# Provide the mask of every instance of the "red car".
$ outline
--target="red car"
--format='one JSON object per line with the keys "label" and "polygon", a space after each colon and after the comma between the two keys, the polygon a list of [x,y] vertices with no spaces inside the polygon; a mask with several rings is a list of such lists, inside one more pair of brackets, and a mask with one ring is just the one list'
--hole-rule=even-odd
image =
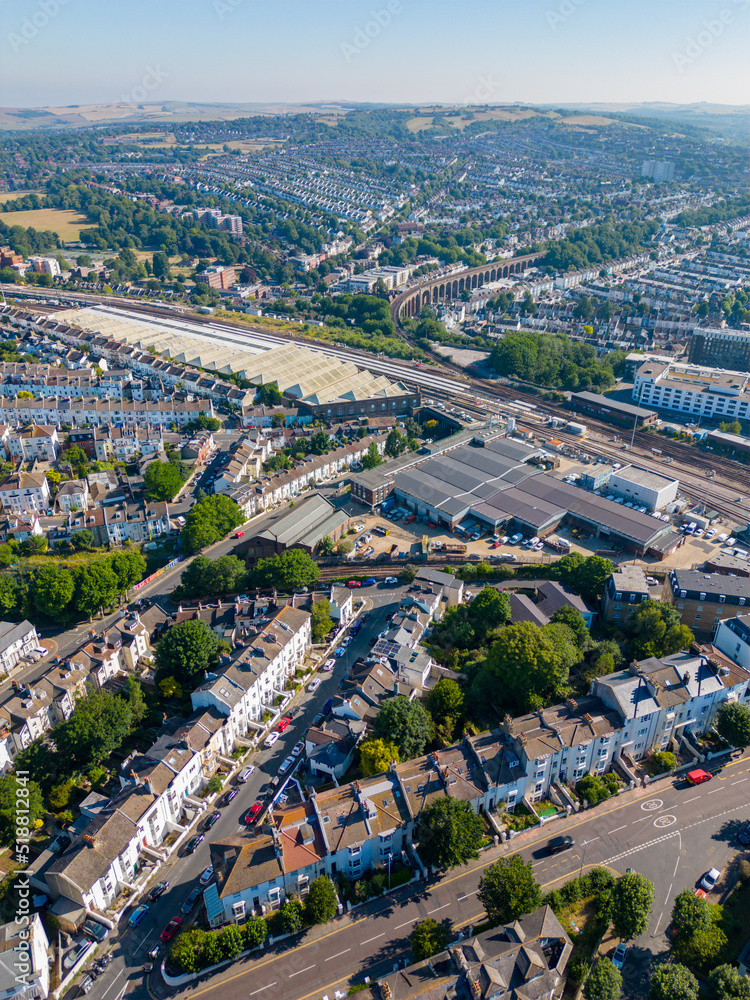
{"label": "red car", "polygon": [[245,533],[244,531],[236,531],[234,535],[235,538],[239,538],[244,537]]}
{"label": "red car", "polygon": [[179,917],[175,915],[169,922],[161,934],[160,937],[163,942],[169,942],[175,935],[181,926],[183,920]]}
{"label": "red car", "polygon": [[277,727],[277,731],[281,733],[284,732],[291,722],[291,718],[287,716],[280,719]]}
{"label": "red car", "polygon": [[352,588],[358,588],[362,586],[361,582],[356,580],[351,580],[347,583],[347,587],[351,589]]}
{"label": "red car", "polygon": [[257,820],[258,816],[263,808],[263,802],[255,802],[254,804],[245,816],[245,822],[248,824],[254,824]]}

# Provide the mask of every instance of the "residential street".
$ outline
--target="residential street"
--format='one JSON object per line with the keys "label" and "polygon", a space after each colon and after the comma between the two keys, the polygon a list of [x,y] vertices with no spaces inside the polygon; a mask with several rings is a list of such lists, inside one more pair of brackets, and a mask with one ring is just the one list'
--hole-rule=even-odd
{"label": "residential street", "polygon": [[[499,856],[518,851],[531,862],[545,892],[584,869],[604,864],[620,875],[630,866],[652,880],[657,890],[647,932],[632,944],[623,972],[626,998],[645,998],[645,982],[654,956],[666,947],[665,932],[675,896],[685,887],[693,888],[709,866],[725,869],[739,848],[735,835],[750,813],[743,785],[750,781],[750,753],[743,756],[726,764],[710,785],[695,789],[684,781],[667,779],[648,788],[627,792],[593,812],[560,821],[543,830],[531,832],[483,855],[472,867],[448,873],[444,878],[405,886],[390,897],[366,905],[324,927],[306,933],[295,942],[286,941],[267,947],[261,958],[236,962],[221,972],[174,992],[166,988],[157,970],[148,978],[151,997],[212,995],[223,1000],[237,1000],[272,990],[274,1000],[299,1000],[346,991],[351,980],[374,979],[408,961],[408,936],[418,922],[425,919],[448,920],[456,931],[481,922],[484,913],[475,895],[482,870]],[[178,908],[208,855],[204,844],[192,858],[172,864],[170,892],[153,908],[154,918],[135,931],[126,931],[113,949],[117,958],[91,995],[116,997],[127,990],[140,998],[146,996],[140,968],[145,951]],[[211,833],[218,838],[236,830],[240,813],[252,800],[254,791],[279,761],[277,753],[259,755],[260,769]],[[544,849],[549,838],[567,832],[577,840],[573,850],[551,858]],[[294,720],[285,747],[303,731],[315,709],[308,698],[307,707]],[[718,900],[725,886],[720,882]]]}

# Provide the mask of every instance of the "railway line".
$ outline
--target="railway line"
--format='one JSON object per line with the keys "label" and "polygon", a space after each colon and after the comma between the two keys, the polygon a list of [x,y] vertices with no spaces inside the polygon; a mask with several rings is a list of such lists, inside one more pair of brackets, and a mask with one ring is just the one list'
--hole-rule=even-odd
{"label": "railway line", "polygon": [[[413,364],[371,354],[281,332],[270,333],[247,325],[215,320],[211,315],[199,316],[175,306],[161,307],[152,303],[131,301],[111,296],[51,292],[48,297],[65,303],[103,304],[138,317],[175,322],[189,322],[199,335],[264,349],[292,342],[343,361],[354,362],[365,369],[405,382],[478,416],[482,415],[478,403],[502,417],[514,416],[518,426],[538,432],[540,421],[549,415],[568,421],[572,413],[560,404],[539,400],[538,396],[488,378],[470,377],[461,367],[437,354],[433,354],[434,366],[417,367]],[[601,441],[589,438],[584,446],[576,439],[570,439],[572,445],[617,461],[637,459],[640,465],[663,474],[665,457],[674,463],[673,473],[680,480],[684,493],[733,519],[750,518],[750,470],[728,458],[704,452],[683,443],[642,431],[635,431],[632,449],[615,451]],[[587,416],[586,425],[601,438],[610,438],[619,428]],[[45,312],[55,312],[61,306],[36,302],[35,307]],[[33,299],[43,297],[42,289],[34,289]],[[8,292],[17,294],[17,286],[5,286]],[[653,453],[657,446],[662,460],[657,460]],[[621,429],[623,436],[631,436],[627,429]],[[706,474],[713,471],[715,475],[710,480]],[[403,330],[405,341],[412,343]]]}

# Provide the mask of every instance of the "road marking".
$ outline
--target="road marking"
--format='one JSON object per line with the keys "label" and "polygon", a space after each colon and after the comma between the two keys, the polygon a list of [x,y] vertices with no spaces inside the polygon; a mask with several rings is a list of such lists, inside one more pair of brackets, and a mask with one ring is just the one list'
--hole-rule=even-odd
{"label": "road marking", "polygon": [[690,802],[694,801],[702,797],[699,794],[688,799],[684,800],[682,804],[686,804]]}
{"label": "road marking", "polygon": [[273,982],[252,992],[247,995],[253,996],[261,992],[266,989],[270,988],[278,984]]}
{"label": "road marking", "polygon": [[[305,972],[309,971],[316,967],[312,964],[311,966],[293,973],[289,974],[288,978],[292,978],[296,976]],[[243,975],[247,973],[241,973],[237,975]],[[226,980],[223,982],[227,982],[230,980]],[[237,978],[236,976],[231,978]],[[204,990],[200,992],[205,992]]]}
{"label": "road marking", "polygon": [[470,892],[462,894],[464,895],[457,896],[457,901],[460,902],[472,896],[477,894],[479,890],[477,889]]}
{"label": "road marking", "polygon": [[450,901],[447,903],[442,905],[434,908],[428,911],[428,914],[434,913],[439,911],[451,905]]}
{"label": "road marking", "polygon": [[611,831],[609,831],[610,836],[611,835],[622,830],[626,828],[627,824],[624,825],[619,827]]}
{"label": "road marking", "polygon": [[724,789],[718,788],[717,788],[710,790],[707,794],[709,795],[718,792],[722,791]]}
{"label": "road marking", "polygon": [[397,925],[394,929],[399,929],[409,924],[413,923],[415,918],[408,920],[401,924]]}
{"label": "road marking", "polygon": [[156,931],[152,930],[146,936],[138,946],[134,949],[134,953],[137,953],[140,949],[146,942]]}
{"label": "road marking", "polygon": [[670,886],[667,892],[665,899],[664,905],[666,906],[666,905],[668,901],[672,890],[673,884],[674,883],[670,883]]}
{"label": "road marking", "polygon": [[735,784],[741,783],[748,780],[747,776],[744,778],[738,779],[730,783],[733,785],[737,785]]}
{"label": "road marking", "polygon": [[341,952],[329,957],[325,959],[326,962],[337,958],[351,951],[351,947]]}
{"label": "road marking", "polygon": [[386,935],[383,933],[380,934],[375,936],[360,943],[363,945],[370,943],[373,941],[377,940]]}
{"label": "road marking", "polygon": [[122,974],[122,969],[115,977],[112,982],[103,995],[102,1000],[104,999],[111,988],[113,987],[117,980]]}

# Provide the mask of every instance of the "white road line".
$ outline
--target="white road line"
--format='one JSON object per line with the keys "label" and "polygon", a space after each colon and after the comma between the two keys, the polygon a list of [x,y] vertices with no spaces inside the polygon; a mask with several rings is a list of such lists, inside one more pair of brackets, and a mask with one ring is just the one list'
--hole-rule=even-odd
{"label": "white road line", "polygon": [[478,889],[471,892],[462,894],[462,895],[457,897],[457,901],[459,902],[463,901],[472,896],[477,894],[479,890]]}
{"label": "white road line", "polygon": [[610,835],[620,831],[626,828],[627,824],[624,825],[619,827],[614,829],[615,830],[607,831]]}
{"label": "white road line", "polygon": [[381,938],[386,935],[383,933],[380,934],[375,936],[360,943],[363,945],[370,943]]}
{"label": "white road line", "polygon": [[428,914],[434,913],[446,908],[452,904],[449,902],[447,903],[442,905],[438,907],[432,909],[428,911]]}
{"label": "white road line", "polygon": [[296,976],[297,975],[302,974],[305,972],[309,971],[315,967],[316,966],[312,965],[311,966],[293,973],[289,974],[288,978],[292,978]]}
{"label": "white road line", "polygon": [[156,932],[152,930],[134,950],[134,954],[141,949],[146,942],[146,941]]}
{"label": "white road line", "polygon": [[333,960],[351,951],[351,947],[341,952],[329,957],[325,959],[326,962],[332,960]]}
{"label": "white road line", "polygon": [[668,901],[672,890],[673,884],[674,883],[670,883],[670,886],[667,892],[664,905],[666,906],[666,905]]}
{"label": "white road line", "polygon": [[699,795],[697,795],[685,800],[684,799],[682,804],[686,804],[690,802],[694,801],[702,797]]}
{"label": "white road line", "polygon": [[588,839],[585,841],[587,845],[592,843],[600,839],[599,836]]}
{"label": "white road line", "polygon": [[405,922],[394,927],[394,929],[399,929],[410,924],[414,922],[414,919],[410,919]]}
{"label": "white road line", "polygon": [[273,982],[252,992],[247,995],[253,996],[261,992],[266,989],[270,988],[278,984]]}
{"label": "white road line", "polygon": [[722,789],[721,788],[717,788],[711,790],[707,793],[708,795],[716,793],[722,791]]}
{"label": "white road line", "polygon": [[102,1000],[106,997],[108,992],[113,987],[117,980],[122,974],[122,969],[115,977],[112,982],[103,995]]}
{"label": "white road line", "polygon": [[731,785],[735,785],[739,783],[741,783],[748,780],[747,776],[744,778],[738,779],[732,782],[731,781]]}

